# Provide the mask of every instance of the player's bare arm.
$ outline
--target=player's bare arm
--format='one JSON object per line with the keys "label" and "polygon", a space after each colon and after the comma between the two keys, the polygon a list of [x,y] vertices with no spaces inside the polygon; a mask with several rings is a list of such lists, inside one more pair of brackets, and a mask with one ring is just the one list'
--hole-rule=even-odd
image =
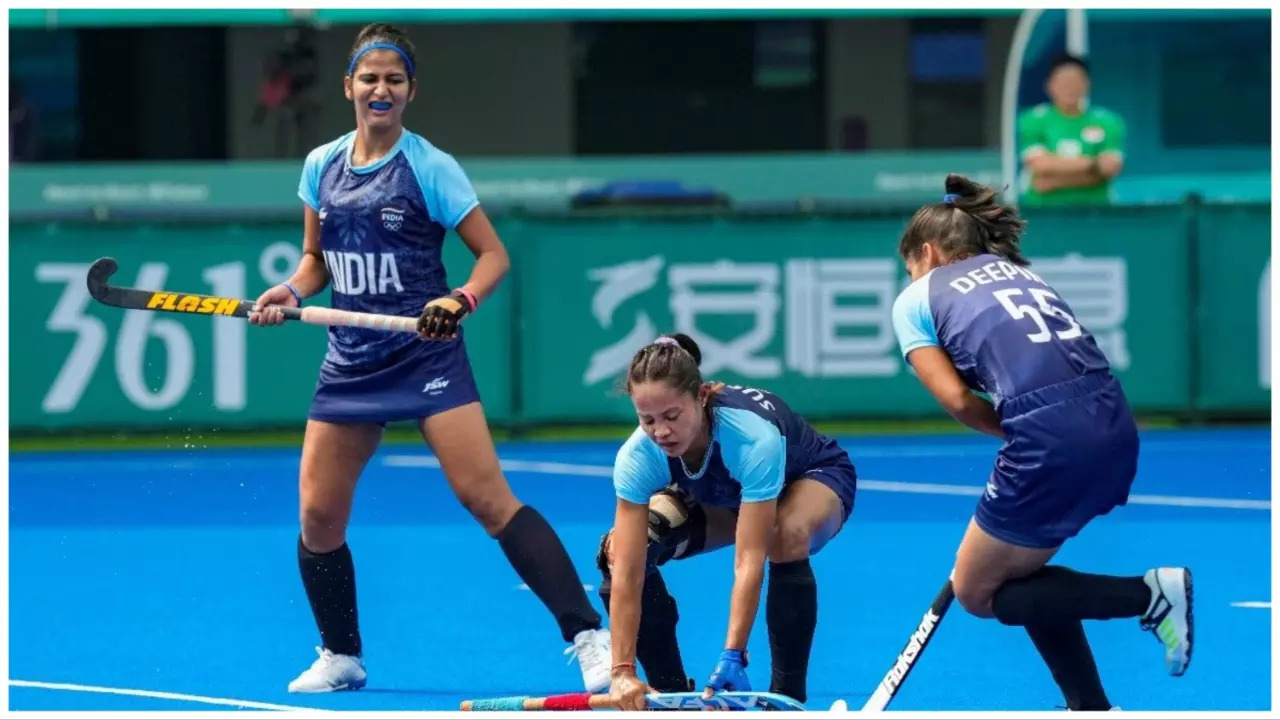
{"label": "player's bare arm", "polygon": [[462,288],[474,295],[478,301],[482,301],[496,290],[497,286],[510,268],[510,260],[507,250],[482,207],[477,206],[458,224],[456,231],[477,260],[468,281]]}
{"label": "player's bare arm", "polygon": [[725,648],[745,648],[758,608],[764,576],[764,566],[773,532],[777,503],[775,499],[763,502],[742,503],[735,538],[734,583],[731,597],[729,624]]}
{"label": "player's bare arm", "polygon": [[917,348],[911,352],[908,359],[921,381],[944,409],[959,421],[975,430],[1003,439],[1004,433],[1000,426],[999,418],[990,402],[970,391],[963,381],[946,353],[936,346]]}

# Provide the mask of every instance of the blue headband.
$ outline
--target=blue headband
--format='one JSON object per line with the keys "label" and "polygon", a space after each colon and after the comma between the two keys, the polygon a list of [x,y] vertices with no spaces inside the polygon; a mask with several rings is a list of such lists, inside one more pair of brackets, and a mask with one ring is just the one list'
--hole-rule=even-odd
{"label": "blue headband", "polygon": [[408,76],[413,77],[415,73],[415,69],[414,64],[407,53],[399,46],[391,43],[372,43],[360,49],[352,58],[348,70],[348,75],[352,75],[361,57],[366,53],[373,50],[390,50],[395,52],[401,56],[404,62]]}
{"label": "blue headband", "polygon": [[943,203],[950,205],[954,205],[955,201],[960,198],[960,195],[952,193],[948,193],[943,196]]}

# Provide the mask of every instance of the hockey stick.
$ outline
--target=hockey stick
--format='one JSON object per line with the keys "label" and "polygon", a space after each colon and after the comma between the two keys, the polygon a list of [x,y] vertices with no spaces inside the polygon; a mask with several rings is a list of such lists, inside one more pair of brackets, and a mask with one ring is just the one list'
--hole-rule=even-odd
{"label": "hockey stick", "polygon": [[919,660],[953,601],[955,597],[951,577],[946,583],[924,615],[919,625],[872,695],[862,707],[863,711],[879,712],[885,710],[899,691],[906,678]]}
{"label": "hockey stick", "polygon": [[[711,709],[722,710],[765,710],[804,711],[805,707],[797,701],[784,695],[764,692],[737,692],[732,691],[714,694],[711,699],[704,699],[701,692],[650,693],[646,696],[649,709],[695,710]],[[464,711],[551,711],[616,710],[608,694],[574,693],[570,694],[541,697],[520,696],[462,701],[460,708]]]}
{"label": "hockey stick", "polygon": [[[199,294],[164,291],[153,291],[110,285],[108,280],[119,268],[114,258],[104,257],[94,262],[88,272],[86,280],[90,294],[96,300],[106,305],[132,310],[144,310],[215,316],[247,318],[254,309],[253,301]],[[353,327],[399,332],[416,333],[418,318],[355,312],[319,307],[296,308],[278,306],[286,319],[315,325]]]}

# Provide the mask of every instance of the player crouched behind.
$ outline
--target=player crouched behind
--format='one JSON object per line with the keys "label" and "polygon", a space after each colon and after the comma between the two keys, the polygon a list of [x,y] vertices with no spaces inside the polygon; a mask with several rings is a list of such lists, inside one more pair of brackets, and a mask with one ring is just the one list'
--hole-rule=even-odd
{"label": "player crouched behind", "polygon": [[[805,702],[807,665],[817,620],[817,587],[809,559],[841,530],[854,506],[857,474],[846,452],[833,441],[818,434],[777,396],[753,389],[703,381],[700,371],[700,349],[688,335],[665,336],[639,350],[629,366],[626,385],[640,424],[617,454],[613,474],[617,502],[614,528],[603,539],[597,560],[604,577],[599,593],[609,611],[613,648],[611,695],[622,709],[643,709],[646,691],[687,692],[694,687],[682,664],[676,637],[677,607],[658,568],[665,563],[734,545],[734,578],[725,648],[705,685],[706,691],[749,690],[746,645],[758,608],[766,561],[770,564],[765,606],[772,663],[771,691]],[[637,679],[636,659],[644,670],[648,684]]]}

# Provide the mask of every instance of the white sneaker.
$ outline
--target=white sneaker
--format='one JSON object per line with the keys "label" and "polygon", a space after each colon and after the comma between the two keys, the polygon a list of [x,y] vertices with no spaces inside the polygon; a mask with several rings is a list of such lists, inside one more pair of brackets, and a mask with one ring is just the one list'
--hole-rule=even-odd
{"label": "white sneaker", "polygon": [[305,671],[289,684],[288,691],[292,693],[318,693],[348,690],[357,690],[366,686],[367,674],[361,658],[355,656],[336,654],[327,649],[317,647],[318,659]]}
{"label": "white sneaker", "polygon": [[600,693],[605,691],[611,686],[611,635],[607,629],[581,631],[575,637],[573,646],[565,650],[565,655],[576,657],[580,664],[584,684],[588,693]]}
{"label": "white sneaker", "polygon": [[1152,600],[1147,611],[1140,620],[1140,627],[1145,631],[1151,631],[1164,646],[1166,666],[1172,676],[1181,676],[1187,669],[1191,660],[1193,640],[1192,576],[1188,568],[1159,568],[1147,571],[1143,579],[1152,590]]}

